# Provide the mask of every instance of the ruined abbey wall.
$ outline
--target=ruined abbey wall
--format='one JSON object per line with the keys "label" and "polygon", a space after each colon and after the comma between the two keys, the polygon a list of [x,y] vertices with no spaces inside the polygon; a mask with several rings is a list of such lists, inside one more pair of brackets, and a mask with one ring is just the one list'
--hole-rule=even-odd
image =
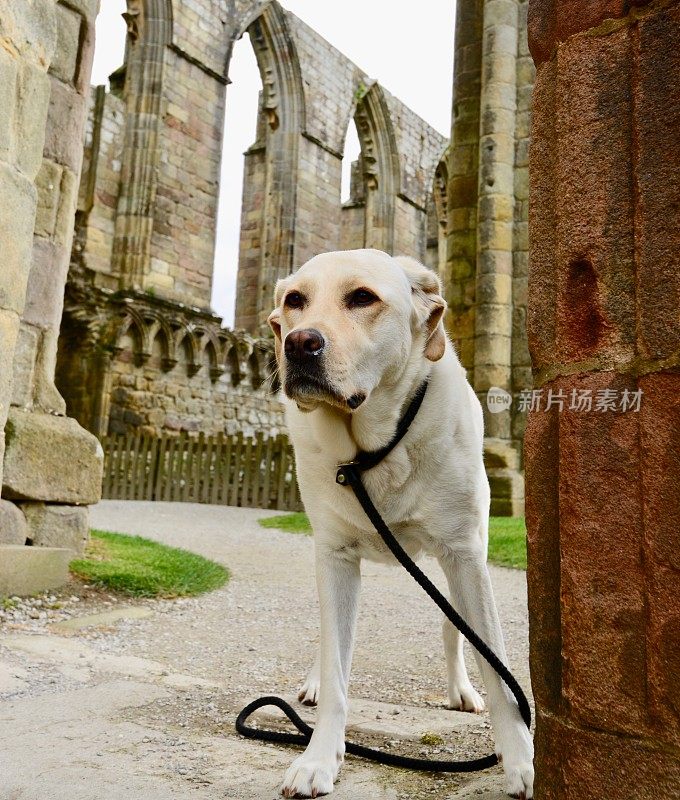
{"label": "ruined abbey wall", "polygon": [[[69,557],[82,550],[88,531],[86,506],[99,500],[101,486],[102,450],[96,439],[65,414],[65,404],[54,384],[58,334],[71,247],[76,195],[82,157],[81,142],[93,47],[94,20],[98,6],[97,0],[72,0],[65,2],[8,3],[0,2],[0,187],[3,200],[0,212],[0,239],[3,255],[0,283],[0,446],[2,493],[0,504],[0,563],[14,575],[28,575],[31,563],[39,563],[47,579],[64,580]],[[41,546],[56,546],[58,550],[43,550]]]}
{"label": "ruined abbey wall", "polygon": [[[268,317],[276,281],[319,252],[346,247],[372,246],[438,263],[444,217],[434,202],[435,175],[447,141],[304,23],[275,3],[130,2],[126,64],[112,76],[110,92],[98,87],[90,91],[76,223],[60,349],[58,383],[73,415],[99,436],[140,427],[157,432],[234,430],[278,432],[282,425],[281,409],[264,382],[272,355]],[[229,124],[228,63],[235,39],[247,35],[255,51],[263,82],[254,143],[246,153],[236,310],[237,334],[225,329],[210,308],[222,132]],[[342,155],[348,125],[356,123],[363,152],[354,169],[353,201],[343,209],[340,198]]]}

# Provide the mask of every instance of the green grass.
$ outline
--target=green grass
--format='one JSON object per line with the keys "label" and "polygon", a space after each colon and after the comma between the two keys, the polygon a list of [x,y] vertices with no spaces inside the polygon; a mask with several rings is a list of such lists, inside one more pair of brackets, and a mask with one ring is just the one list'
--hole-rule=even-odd
{"label": "green grass", "polygon": [[83,558],[72,561],[70,565],[71,572],[90,583],[129,595],[141,597],[174,597],[194,595],[216,589],[224,585],[230,576],[228,570],[221,565],[185,550],[171,547],[141,537],[93,530]]}
{"label": "green grass", "polygon": [[526,542],[526,532],[525,521],[523,517],[490,517],[489,534],[489,562],[499,565],[514,568],[525,569],[527,565]]}
{"label": "green grass", "polygon": [[[526,569],[526,531],[524,518],[498,517],[491,517],[489,531],[489,561],[498,565],[515,568]],[[310,535],[312,530],[308,519],[305,513],[294,513],[260,519],[259,524],[266,528],[275,528],[289,532]]]}
{"label": "green grass", "polygon": [[305,535],[311,535],[312,529],[306,514],[302,512],[296,512],[282,515],[263,518],[257,520],[261,526],[267,528],[276,528],[291,533],[297,533]]}

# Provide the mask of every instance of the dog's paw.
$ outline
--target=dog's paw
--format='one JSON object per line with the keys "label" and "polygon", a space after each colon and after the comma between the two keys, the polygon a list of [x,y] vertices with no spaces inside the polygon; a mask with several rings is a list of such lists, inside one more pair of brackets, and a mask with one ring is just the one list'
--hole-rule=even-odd
{"label": "dog's paw", "polygon": [[531,800],[533,796],[534,768],[532,762],[523,762],[509,766],[504,763],[504,769],[507,793],[512,797],[521,800]]}
{"label": "dog's paw", "polygon": [[475,713],[480,713],[484,711],[485,707],[484,701],[468,680],[454,685],[449,685],[449,700],[448,707],[449,709]]}
{"label": "dog's paw", "polygon": [[296,759],[287,771],[281,789],[281,794],[286,798],[315,798],[332,792],[335,778],[337,774],[338,768],[334,763],[319,759],[309,759],[303,755]]}
{"label": "dog's paw", "polygon": [[506,791],[510,796],[524,800],[531,800],[533,793],[534,772],[533,763],[533,742],[530,733],[523,723],[519,723],[514,736],[507,739],[505,745],[498,754],[502,764],[505,776]]}
{"label": "dog's paw", "polygon": [[318,676],[310,673],[298,693],[298,699],[303,705],[310,706],[316,706],[318,702],[320,689],[320,681]]}

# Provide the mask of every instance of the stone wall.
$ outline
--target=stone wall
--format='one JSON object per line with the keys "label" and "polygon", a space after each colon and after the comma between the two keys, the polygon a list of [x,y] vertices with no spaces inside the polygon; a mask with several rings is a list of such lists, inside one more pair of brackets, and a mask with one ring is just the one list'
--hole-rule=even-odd
{"label": "stone wall", "polygon": [[[99,86],[90,92],[76,224],[59,353],[58,383],[71,411],[84,426],[100,435],[139,426],[157,430],[230,430],[234,427],[279,431],[282,411],[262,384],[271,343],[266,319],[271,309],[274,283],[315,254],[344,246],[374,246],[438,262],[439,237],[428,235],[437,166],[446,143],[442,137],[305,24],[274,2],[129,0],[127,62],[113,74],[109,93]],[[247,34],[255,51],[263,81],[255,141],[246,153],[235,326],[248,334],[228,332],[210,309],[210,302],[223,124],[229,125],[228,66],[233,42]],[[357,124],[363,152],[354,176],[360,198],[353,207],[352,244],[342,231],[341,170],[345,136],[349,125]],[[236,348],[257,362],[256,368],[230,369]],[[170,339],[178,356],[160,361],[152,355]],[[184,344],[194,341],[183,363]],[[207,366],[211,359],[225,374]]]}
{"label": "stone wall", "polygon": [[[528,247],[528,158],[530,107],[534,70],[528,51],[526,29],[527,0],[461,0],[457,4],[452,132],[447,161],[448,186],[447,199],[448,236],[446,260],[441,273],[449,308],[447,324],[472,384],[482,402],[485,416],[487,466],[492,490],[492,513],[523,514],[522,441],[526,414],[522,407],[521,395],[532,387],[525,326]],[[490,414],[486,400],[490,388],[498,388],[512,395],[511,407]]]}
{"label": "stone wall", "polygon": [[680,795],[680,631],[678,531],[680,527],[680,380],[678,311],[680,292],[679,238],[680,10],[679,2],[573,2],[568,7],[543,0],[531,0],[529,26],[532,54],[537,66],[531,149],[531,239],[528,326],[535,385],[545,394],[619,397],[641,392],[639,411],[614,406],[605,411],[552,408],[531,413],[526,436],[528,567],[532,683],[536,704],[536,800],[570,800],[586,796],[616,800],[670,800]]}
{"label": "stone wall", "polygon": [[229,434],[241,432],[247,437],[261,431],[274,437],[285,430],[281,404],[272,393],[270,383],[262,380],[266,363],[259,367],[257,350],[253,352],[242,367],[243,372],[230,371],[216,374],[211,359],[205,351],[202,363],[193,366],[186,346],[179,349],[177,363],[170,371],[164,371],[162,342],[156,339],[150,358],[141,370],[136,366],[139,355],[134,337],[127,335],[122,342],[122,349],[112,369],[111,392],[108,433],[121,433],[139,429],[143,433],[202,432],[209,435],[225,432]]}
{"label": "stone wall", "polygon": [[74,297],[75,288],[71,286],[61,336],[59,387],[73,412],[84,425],[99,436],[136,431],[158,435],[181,432],[228,433],[242,431],[246,436],[260,430],[276,436],[283,429],[283,409],[273,391],[273,349],[271,339],[255,339],[244,332],[234,333],[222,327],[220,318],[210,313],[145,294],[130,292],[104,296],[101,290]]}
{"label": "stone wall", "polygon": [[4,255],[0,285],[0,404],[2,497],[0,519],[0,544],[30,544],[82,550],[87,533],[87,504],[97,501],[100,495],[102,452],[97,440],[64,415],[64,402],[54,386],[57,340],[72,238],[76,193],[82,157],[81,137],[85,116],[85,96],[91,66],[94,18],[98,4],[93,0],[52,3],[37,1],[29,5],[0,3],[0,83],[3,99],[0,114],[0,180],[4,200],[0,214],[0,241]]}

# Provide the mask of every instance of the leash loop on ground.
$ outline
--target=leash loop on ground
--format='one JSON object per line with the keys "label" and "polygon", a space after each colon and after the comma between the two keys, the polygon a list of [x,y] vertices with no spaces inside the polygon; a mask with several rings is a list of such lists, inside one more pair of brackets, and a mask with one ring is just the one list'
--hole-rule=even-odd
{"label": "leash loop on ground", "polygon": [[[339,465],[336,475],[336,483],[351,488],[362,508],[378,533],[397,560],[417,582],[444,614],[496,672],[508,687],[516,699],[520,714],[528,728],[531,724],[531,712],[527,698],[509,669],[456,611],[431,581],[412,560],[397,541],[370,498],[361,478],[361,472],[374,467],[396,446],[406,433],[424,398],[427,385],[426,380],[419,388],[399,422],[394,437],[386,446],[377,451],[358,453],[354,461]],[[313,730],[286,701],[274,696],[265,696],[248,704],[236,718],[236,731],[243,736],[272,742],[305,746],[309,743]],[[498,763],[496,754],[464,761],[442,761],[407,757],[370,748],[347,741],[345,745],[347,753],[386,765],[415,770],[438,772],[470,772],[486,769]],[[247,719],[258,709],[270,705],[280,708],[301,733],[295,734],[254,728],[246,724]]]}

